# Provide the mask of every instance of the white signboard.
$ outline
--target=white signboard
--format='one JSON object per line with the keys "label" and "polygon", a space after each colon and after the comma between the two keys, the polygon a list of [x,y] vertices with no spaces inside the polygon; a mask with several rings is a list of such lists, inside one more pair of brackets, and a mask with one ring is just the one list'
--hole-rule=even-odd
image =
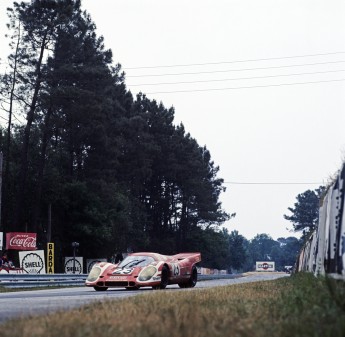
{"label": "white signboard", "polygon": [[87,273],[89,274],[91,270],[95,263],[96,264],[98,262],[106,262],[108,261],[104,258],[99,258],[101,259],[87,259]]}
{"label": "white signboard", "polygon": [[45,263],[45,258],[44,251],[42,250],[36,250],[34,251],[20,251],[19,253],[20,265],[21,267],[24,271],[25,272],[29,274],[46,274]]}
{"label": "white signboard", "polygon": [[0,250],[3,250],[3,232],[0,232]]}
{"label": "white signboard", "polygon": [[82,274],[83,272],[83,257],[75,257],[75,259],[72,257],[65,257],[65,264],[64,269],[66,274]]}
{"label": "white signboard", "polygon": [[256,271],[268,271],[270,272],[275,271],[275,262],[269,261],[266,261],[262,262],[256,262]]}

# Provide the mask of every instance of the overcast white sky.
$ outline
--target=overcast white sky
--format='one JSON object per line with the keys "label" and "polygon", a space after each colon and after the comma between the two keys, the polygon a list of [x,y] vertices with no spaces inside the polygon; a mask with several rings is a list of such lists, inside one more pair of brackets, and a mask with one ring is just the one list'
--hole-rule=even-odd
{"label": "overcast white sky", "polygon": [[[219,177],[225,179],[227,190],[221,197],[223,208],[230,213],[236,212],[236,217],[224,225],[230,230],[237,230],[249,240],[259,233],[267,233],[274,238],[290,236],[291,224],[283,218],[299,193],[316,188],[338,170],[345,155],[345,2],[341,0],[184,0],[82,0],[83,8],[89,12],[97,27],[97,33],[104,36],[106,47],[112,49],[115,63],[120,63],[127,75],[126,83],[134,95],[141,90],[150,98],[163,102],[166,107],[175,106],[175,124],[181,122],[201,146],[206,145],[215,163],[220,166]],[[5,9],[13,0],[0,0],[0,50],[2,57],[8,41],[4,38],[6,18]]]}

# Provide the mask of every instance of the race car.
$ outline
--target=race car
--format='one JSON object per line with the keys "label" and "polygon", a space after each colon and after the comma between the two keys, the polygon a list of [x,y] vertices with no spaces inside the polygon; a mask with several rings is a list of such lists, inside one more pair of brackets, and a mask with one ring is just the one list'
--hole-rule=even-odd
{"label": "race car", "polygon": [[105,262],[96,263],[91,270],[86,280],[85,285],[89,287],[93,287],[97,291],[104,291],[111,287],[123,287],[127,289],[138,289],[141,287],[151,287],[154,289],[165,289],[168,284],[177,284],[182,288],[190,288],[195,286],[197,282],[197,271],[196,264],[201,261],[201,253],[182,253],[172,256],[168,256],[150,252],[140,252],[130,254],[122,261],[118,264],[114,264]]}

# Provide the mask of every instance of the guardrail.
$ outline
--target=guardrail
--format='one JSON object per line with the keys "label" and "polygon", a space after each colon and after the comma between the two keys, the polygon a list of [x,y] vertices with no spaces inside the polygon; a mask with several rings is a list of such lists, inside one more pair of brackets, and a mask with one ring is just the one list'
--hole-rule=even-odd
{"label": "guardrail", "polygon": [[[0,287],[11,288],[28,288],[62,286],[83,286],[87,277],[87,274],[0,274]],[[198,280],[225,279],[240,277],[242,274],[222,274],[218,275],[198,275]]]}
{"label": "guardrail", "polygon": [[25,288],[38,287],[61,286],[80,286],[84,284],[87,276],[87,274],[0,274],[0,286],[7,288]]}

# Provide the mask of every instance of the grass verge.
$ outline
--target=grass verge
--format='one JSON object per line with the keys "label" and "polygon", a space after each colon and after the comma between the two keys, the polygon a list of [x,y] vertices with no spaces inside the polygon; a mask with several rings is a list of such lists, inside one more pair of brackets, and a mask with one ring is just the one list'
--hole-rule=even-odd
{"label": "grass verge", "polygon": [[56,337],[60,336],[87,337],[95,336],[110,337],[116,336],[127,337],[181,337],[248,336],[252,337],[271,336],[287,337],[296,336],[309,336],[336,337],[345,336],[345,282],[314,277],[309,274],[300,274],[278,280],[226,286],[211,289],[176,291],[162,291],[146,294],[123,300],[105,301],[91,304],[75,310],[31,318],[10,321],[0,326],[0,335],[4,337]]}

